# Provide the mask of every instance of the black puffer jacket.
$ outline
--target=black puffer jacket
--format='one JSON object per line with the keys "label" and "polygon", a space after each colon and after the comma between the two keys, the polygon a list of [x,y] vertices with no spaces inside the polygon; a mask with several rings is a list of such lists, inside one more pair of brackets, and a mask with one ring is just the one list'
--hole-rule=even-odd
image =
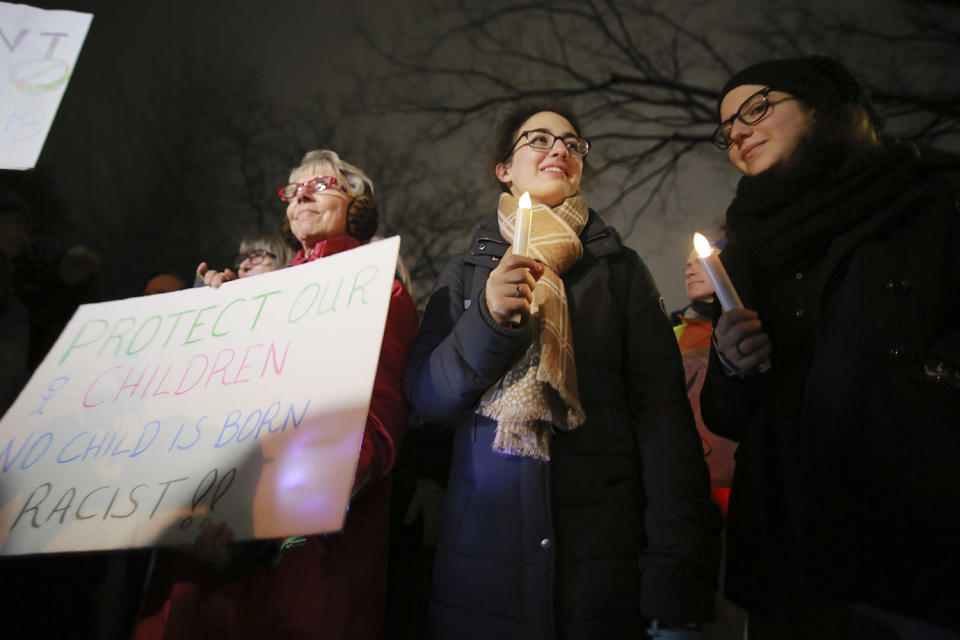
{"label": "black puffer jacket", "polygon": [[485,281],[508,245],[499,234],[495,214],[477,230],[470,251],[451,260],[438,280],[408,364],[404,386],[412,406],[425,421],[455,429],[452,466],[438,541],[430,615],[431,637],[446,639],[642,638],[646,618],[677,621],[710,619],[716,572],[719,514],[709,499],[708,477],[684,388],[681,358],[657,290],[638,255],[622,246],[617,235],[592,212],[582,235],[585,256],[563,276],[573,331],[580,396],[587,418],[582,428],[553,436],[549,463],[492,452],[496,423],[474,412],[481,395],[498,380],[527,344],[527,330],[502,328],[490,317],[483,294]]}
{"label": "black puffer jacket", "polygon": [[960,200],[942,173],[918,173],[918,180],[877,207],[863,221],[834,237],[822,255],[806,255],[792,268],[777,274],[758,270],[737,242],[730,242],[721,257],[746,306],[757,311],[773,346],[770,373],[739,380],[724,374],[714,352],[700,401],[705,423],[712,431],[740,442],[728,516],[727,597],[754,612],[782,619],[802,619],[809,608],[860,602],[957,629],[960,526],[960,389],[956,372],[960,367]]}

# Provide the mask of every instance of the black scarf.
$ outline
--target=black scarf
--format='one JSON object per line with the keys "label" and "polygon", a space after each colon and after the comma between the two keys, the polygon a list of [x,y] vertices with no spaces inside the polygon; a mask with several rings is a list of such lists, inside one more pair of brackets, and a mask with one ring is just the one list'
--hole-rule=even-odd
{"label": "black scarf", "polygon": [[713,298],[708,301],[704,300],[694,300],[680,312],[684,317],[703,320],[712,321],[716,319],[715,316]]}
{"label": "black scarf", "polygon": [[819,152],[808,152],[801,155],[802,160],[790,167],[776,167],[752,177],[743,177],[739,182],[736,195],[727,212],[727,227],[733,241],[742,245],[759,271],[775,274],[815,261],[824,254],[834,238],[864,221],[900,195],[915,179],[918,165],[915,155],[908,149],[880,149],[843,161],[843,153],[835,147]]}

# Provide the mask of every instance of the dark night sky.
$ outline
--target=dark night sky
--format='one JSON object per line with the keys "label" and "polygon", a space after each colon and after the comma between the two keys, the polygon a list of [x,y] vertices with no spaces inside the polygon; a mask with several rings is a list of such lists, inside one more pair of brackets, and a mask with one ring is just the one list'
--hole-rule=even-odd
{"label": "dark night sky", "polygon": [[[238,237],[254,223],[249,210],[232,219],[228,211],[210,211],[210,217],[224,218],[222,247],[211,248],[211,233],[203,234],[196,251],[180,245],[164,256],[151,253],[153,247],[131,248],[130,223],[121,227],[78,218],[76,193],[98,199],[120,216],[138,216],[151,209],[133,197],[119,203],[109,199],[112,184],[146,179],[154,150],[137,135],[181,98],[175,86],[180,66],[191,67],[201,78],[200,85],[209,78],[211,100],[216,100],[219,79],[249,72],[252,80],[248,98],[282,108],[314,108],[323,103],[336,105],[354,86],[351,67],[362,55],[342,7],[333,4],[287,0],[240,3],[199,3],[180,1],[158,3],[99,0],[32,3],[44,9],[64,9],[93,13],[93,20],[69,85],[38,162],[38,172],[54,183],[60,202],[57,214],[39,215],[35,229],[46,236],[70,236],[70,242],[91,245],[103,257],[105,297],[132,296],[144,276],[159,267],[171,267],[188,274],[200,260],[223,261],[234,254]],[[271,182],[278,181],[298,157],[292,155],[277,167]],[[91,165],[110,176],[91,186]],[[283,212],[278,200],[272,216]],[[215,105],[228,111],[229,105]],[[131,241],[143,244],[143,237]]]}
{"label": "dark night sky", "polygon": [[263,70],[266,93],[274,99],[295,102],[313,98],[318,85],[337,88],[348,78],[346,67],[357,54],[358,41],[340,3],[279,0],[268,2],[205,3],[180,0],[157,3],[116,0],[69,1],[63,2],[38,3],[34,6],[89,12],[94,16],[69,92],[90,101],[94,94],[116,82],[149,83],[150,70],[165,64],[173,51],[186,46],[208,54],[223,52],[244,64],[254,65]]}
{"label": "dark night sky", "polygon": [[[176,82],[177,64],[198,70],[202,97],[204,82],[210,82],[209,100],[217,100],[219,76],[233,78],[249,69],[258,76],[259,86],[251,80],[246,96],[265,105],[337,113],[365,75],[384,71],[384,64],[368,50],[355,30],[356,19],[375,29],[389,30],[397,4],[373,1],[344,3],[285,0],[214,3],[179,1],[156,3],[125,0],[63,1],[31,5],[94,13],[93,21],[73,76],[37,165],[57,186],[64,207],[69,210],[79,194],[102,201],[103,211],[79,220],[75,212],[37,224],[44,233],[68,235],[73,242],[90,244],[104,257],[104,294],[108,297],[132,296],[142,276],[164,263],[189,273],[200,259],[225,260],[234,253],[236,241],[256,218],[237,198],[210,199],[210,211],[185,219],[171,218],[170,226],[182,232],[179,237],[145,227],[138,236],[133,220],[152,210],[133,189],[128,197],[110,186],[149,179],[156,149],[137,133],[183,98]],[[667,214],[649,217],[626,239],[650,265],[670,308],[682,305],[682,268],[693,227],[713,228],[737,178],[733,171],[709,158],[692,158],[707,167],[691,182],[704,197],[682,201],[686,218],[670,220]],[[712,10],[712,17],[692,13],[683,19],[695,28],[735,28],[744,9],[739,2],[718,0],[698,5]],[[347,157],[367,132],[342,127],[327,139],[305,134],[301,149],[334,143]],[[278,161],[265,182],[279,184],[299,152],[291,152]],[[110,176],[94,185],[89,177],[93,169]],[[279,216],[282,210],[278,201],[270,214]],[[461,153],[469,164],[470,149]],[[164,243],[180,243],[169,250]],[[453,155],[443,163],[456,163]]]}

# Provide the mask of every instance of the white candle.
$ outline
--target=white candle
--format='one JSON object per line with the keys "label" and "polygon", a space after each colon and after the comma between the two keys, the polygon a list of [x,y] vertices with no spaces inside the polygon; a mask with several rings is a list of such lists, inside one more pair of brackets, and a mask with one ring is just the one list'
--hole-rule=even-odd
{"label": "white candle", "polygon": [[713,250],[707,238],[698,232],[694,234],[694,245],[701,263],[704,268],[724,311],[743,307],[741,300],[718,256]]}
{"label": "white candle", "polygon": [[524,192],[519,201],[519,207],[516,219],[513,246],[513,253],[518,255],[529,256],[529,240],[532,222],[532,212],[530,196],[528,192]]}
{"label": "white candle", "polygon": [[[724,311],[737,308],[743,308],[742,302],[717,254],[713,250],[707,238],[698,232],[694,234],[694,245],[700,260],[713,286],[716,295],[720,301]],[[766,373],[772,367],[768,358],[757,365],[757,370],[761,373]]]}
{"label": "white candle", "polygon": [[[529,240],[532,223],[532,206],[529,192],[524,192],[519,201],[519,206],[516,217],[512,252],[516,255],[529,256]],[[511,324],[515,325],[519,325],[522,319],[520,312],[514,312],[510,317]],[[537,307],[534,302],[531,306],[531,313],[537,313]]]}

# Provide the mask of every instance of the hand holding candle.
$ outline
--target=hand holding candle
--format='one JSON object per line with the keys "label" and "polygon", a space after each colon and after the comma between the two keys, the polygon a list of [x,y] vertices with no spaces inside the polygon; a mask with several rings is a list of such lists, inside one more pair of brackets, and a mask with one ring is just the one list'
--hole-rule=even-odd
{"label": "hand holding candle", "polygon": [[[702,265],[725,312],[735,309],[744,309],[743,304],[726,271],[718,256],[712,248],[707,238],[698,232],[694,234],[694,245]],[[769,371],[770,367],[769,359],[765,359],[757,364],[757,370],[761,373]],[[741,357],[750,356],[742,351],[740,345],[742,340],[735,345],[735,349]]]}
{"label": "hand holding candle", "polygon": [[[532,223],[532,211],[531,200],[528,192],[524,192],[519,201],[519,207],[516,218],[512,253],[518,255],[529,256],[529,241]],[[511,324],[518,325],[522,322],[522,318],[519,312],[515,312],[510,317]],[[535,306],[530,312],[535,312]]]}

